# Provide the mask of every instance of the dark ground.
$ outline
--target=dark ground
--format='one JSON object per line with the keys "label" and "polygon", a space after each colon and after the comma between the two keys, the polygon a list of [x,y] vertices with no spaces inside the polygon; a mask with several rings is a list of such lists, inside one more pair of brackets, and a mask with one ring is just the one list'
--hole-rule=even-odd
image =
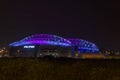
{"label": "dark ground", "polygon": [[78,60],[72,59],[66,59],[62,58],[58,59],[49,58],[42,59],[24,58],[16,58],[8,59],[2,58],[4,59],[0,59],[0,80],[120,80],[120,60],[114,59],[110,60],[98,59],[89,59],[81,60],[83,59]]}

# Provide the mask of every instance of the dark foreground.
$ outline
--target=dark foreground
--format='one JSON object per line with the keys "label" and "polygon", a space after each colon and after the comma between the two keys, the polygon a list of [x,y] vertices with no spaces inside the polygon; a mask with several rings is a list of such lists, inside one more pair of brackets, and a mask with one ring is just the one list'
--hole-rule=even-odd
{"label": "dark foreground", "polygon": [[85,60],[65,59],[64,58],[58,59],[47,59],[49,58],[42,59],[38,59],[26,58],[28,59],[22,58],[16,58],[12,59],[14,58],[10,59],[0,59],[0,80],[120,80],[120,60],[93,60],[89,59]]}

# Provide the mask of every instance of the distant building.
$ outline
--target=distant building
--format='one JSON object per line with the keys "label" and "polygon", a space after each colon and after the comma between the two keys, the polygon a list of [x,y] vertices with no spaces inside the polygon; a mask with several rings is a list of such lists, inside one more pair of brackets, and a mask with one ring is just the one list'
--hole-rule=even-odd
{"label": "distant building", "polygon": [[99,50],[96,45],[92,43],[85,40],[79,39],[66,39],[55,35],[47,34],[38,34],[30,36],[29,36],[19,41],[12,43],[8,46],[10,46],[10,55],[14,57],[43,57],[48,55],[56,57],[64,57],[73,56],[77,53],[98,53],[99,51]]}
{"label": "distant building", "polygon": [[2,48],[0,48],[0,58],[3,57],[8,57],[8,50],[4,47]]}

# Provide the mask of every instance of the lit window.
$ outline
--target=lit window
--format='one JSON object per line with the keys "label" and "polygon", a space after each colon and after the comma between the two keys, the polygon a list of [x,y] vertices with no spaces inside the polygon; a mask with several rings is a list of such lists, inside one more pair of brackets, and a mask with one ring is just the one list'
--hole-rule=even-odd
{"label": "lit window", "polygon": [[35,48],[35,46],[24,46],[24,48]]}

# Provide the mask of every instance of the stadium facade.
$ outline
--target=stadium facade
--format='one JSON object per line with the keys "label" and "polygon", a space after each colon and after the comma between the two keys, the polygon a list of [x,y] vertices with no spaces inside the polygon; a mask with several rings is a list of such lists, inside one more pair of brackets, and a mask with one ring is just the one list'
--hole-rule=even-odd
{"label": "stadium facade", "polygon": [[74,56],[76,54],[87,53],[92,54],[92,53],[96,54],[99,53],[99,50],[97,46],[93,43],[82,39],[78,39],[70,38],[69,39],[63,38],[59,36],[48,34],[37,34],[35,35],[29,36],[19,41],[14,42],[10,44],[9,43],[10,49],[10,55],[16,57],[43,57],[49,55],[51,55],[55,57],[63,57]]}

